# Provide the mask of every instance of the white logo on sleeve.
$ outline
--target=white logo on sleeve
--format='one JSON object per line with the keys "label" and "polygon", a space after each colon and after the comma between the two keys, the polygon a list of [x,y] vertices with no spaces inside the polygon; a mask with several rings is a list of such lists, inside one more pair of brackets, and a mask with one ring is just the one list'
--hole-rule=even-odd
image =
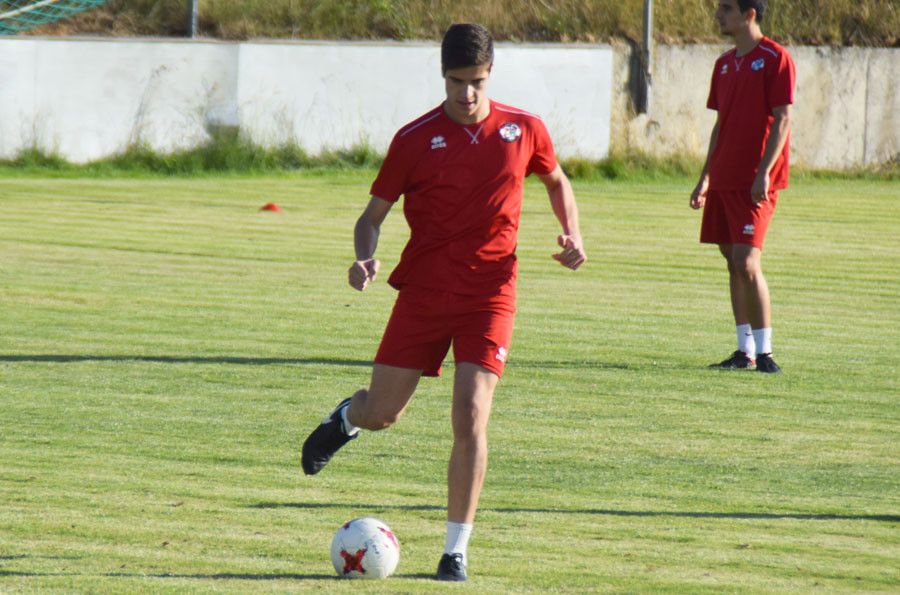
{"label": "white logo on sleeve", "polygon": [[498,361],[505,362],[508,356],[508,350],[503,347],[499,347],[495,356]]}
{"label": "white logo on sleeve", "polygon": [[751,69],[754,71],[758,71],[763,69],[765,65],[765,60],[762,58],[756,59],[758,60],[753,61],[751,65]]}
{"label": "white logo on sleeve", "polygon": [[433,150],[435,149],[446,148],[447,146],[444,136],[438,135],[431,138],[431,149]]}
{"label": "white logo on sleeve", "polygon": [[746,224],[743,229],[743,234],[746,235],[753,235],[755,232],[755,226],[752,224]]}

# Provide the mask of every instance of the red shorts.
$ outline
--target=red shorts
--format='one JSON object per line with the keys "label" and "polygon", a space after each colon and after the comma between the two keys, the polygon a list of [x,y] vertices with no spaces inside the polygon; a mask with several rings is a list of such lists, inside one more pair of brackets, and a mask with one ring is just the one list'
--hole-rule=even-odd
{"label": "red shorts", "polygon": [[442,363],[452,342],[455,362],[476,363],[501,377],[509,351],[515,315],[515,298],[512,290],[497,296],[468,296],[406,285],[400,290],[374,363],[404,368],[421,369],[424,376],[440,376]]}
{"label": "red shorts", "polygon": [[700,242],[718,244],[747,244],[762,249],[765,236],[777,202],[778,191],[771,191],[766,200],[756,204],[752,202],[749,190],[711,190],[708,194],[703,213],[700,237]]}

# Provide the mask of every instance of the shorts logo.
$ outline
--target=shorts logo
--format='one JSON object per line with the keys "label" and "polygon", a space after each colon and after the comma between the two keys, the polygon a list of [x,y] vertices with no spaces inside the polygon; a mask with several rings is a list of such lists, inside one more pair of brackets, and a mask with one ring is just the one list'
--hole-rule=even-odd
{"label": "shorts logo", "polygon": [[752,224],[746,224],[743,229],[743,234],[746,235],[753,235],[755,232],[755,226]]}
{"label": "shorts logo", "polygon": [[765,65],[765,62],[763,58],[760,58],[751,63],[751,69],[754,71],[758,71],[763,69]]}
{"label": "shorts logo", "polygon": [[516,123],[509,122],[502,125],[499,130],[499,134],[504,141],[510,143],[519,139],[522,133],[520,128]]}
{"label": "shorts logo", "polygon": [[495,360],[496,359],[501,362],[505,362],[507,358],[508,354],[508,350],[503,347],[499,347],[495,356]]}
{"label": "shorts logo", "polygon": [[438,135],[431,138],[431,149],[433,150],[435,149],[446,148],[447,146],[444,136]]}

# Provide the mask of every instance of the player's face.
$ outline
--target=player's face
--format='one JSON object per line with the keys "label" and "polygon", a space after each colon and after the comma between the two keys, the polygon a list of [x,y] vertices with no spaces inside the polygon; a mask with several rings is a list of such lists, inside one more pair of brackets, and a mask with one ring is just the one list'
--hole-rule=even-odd
{"label": "player's face", "polygon": [[715,13],[715,17],[719,24],[721,33],[727,35],[732,36],[748,26],[747,20],[748,14],[742,14],[736,0],[720,0],[717,9]]}
{"label": "player's face", "polygon": [[469,124],[477,122],[487,116],[490,110],[486,92],[487,85],[491,70],[491,65],[478,65],[461,68],[447,70],[444,76],[446,93],[445,111],[452,119],[460,123]]}

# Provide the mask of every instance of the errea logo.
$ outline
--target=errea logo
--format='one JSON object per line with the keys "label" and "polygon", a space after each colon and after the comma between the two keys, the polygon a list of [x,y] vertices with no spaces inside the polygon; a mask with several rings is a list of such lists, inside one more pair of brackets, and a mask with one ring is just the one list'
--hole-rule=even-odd
{"label": "errea logo", "polygon": [[720,75],[724,75],[728,73],[728,64],[726,63],[725,62],[722,66],[720,73]]}
{"label": "errea logo", "polygon": [[499,347],[495,356],[495,359],[501,362],[505,362],[508,356],[508,350],[504,347]]}
{"label": "errea logo", "polygon": [[431,149],[433,150],[435,149],[446,148],[447,146],[445,139],[442,135],[436,135],[431,140]]}
{"label": "errea logo", "polygon": [[752,224],[746,224],[743,229],[743,234],[746,235],[753,235],[755,232],[755,226]]}

